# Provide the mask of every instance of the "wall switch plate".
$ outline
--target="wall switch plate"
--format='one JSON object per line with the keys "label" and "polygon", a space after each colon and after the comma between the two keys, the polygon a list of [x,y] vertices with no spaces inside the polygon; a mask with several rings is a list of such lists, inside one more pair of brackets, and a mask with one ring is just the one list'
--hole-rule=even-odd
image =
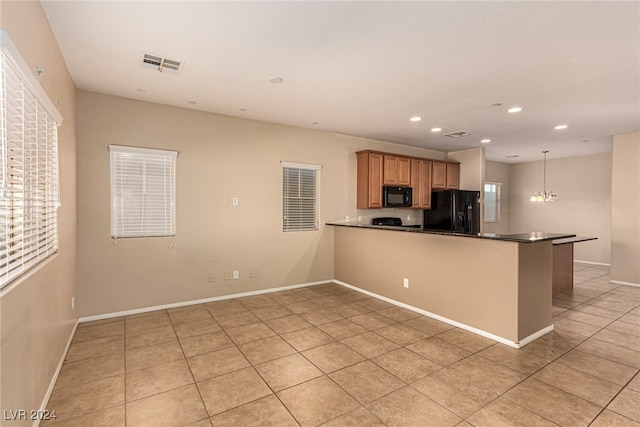
{"label": "wall switch plate", "polygon": [[238,206],[239,204],[239,199],[237,197],[233,197],[232,200],[233,207],[234,206]]}
{"label": "wall switch plate", "polygon": [[239,279],[239,272],[240,271],[236,270],[234,271],[233,272],[233,279],[235,280]]}
{"label": "wall switch plate", "polygon": [[403,280],[403,284],[404,288],[409,288],[409,280],[408,278],[404,278]]}
{"label": "wall switch plate", "polygon": [[231,279],[231,273],[229,272],[224,272],[224,280],[227,281]]}
{"label": "wall switch plate", "polygon": [[208,282],[215,282],[215,274],[211,273],[209,273],[208,276]]}

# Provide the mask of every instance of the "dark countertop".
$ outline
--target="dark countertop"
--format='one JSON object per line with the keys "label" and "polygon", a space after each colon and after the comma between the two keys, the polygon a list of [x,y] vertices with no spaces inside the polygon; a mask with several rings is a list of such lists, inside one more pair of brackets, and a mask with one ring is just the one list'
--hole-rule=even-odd
{"label": "dark countertop", "polygon": [[599,238],[595,237],[589,237],[573,236],[575,237],[563,238],[554,240],[552,244],[557,245],[569,244],[587,241],[596,240]]}
{"label": "dark countertop", "polygon": [[329,222],[325,225],[350,227],[372,229],[396,231],[429,234],[445,235],[450,236],[472,238],[479,238],[522,243],[528,243],[577,237],[573,234],[534,232],[529,233],[507,234],[485,233],[474,234],[474,235],[461,233],[435,230],[426,230],[413,226],[381,226],[368,224],[364,224],[340,222]]}

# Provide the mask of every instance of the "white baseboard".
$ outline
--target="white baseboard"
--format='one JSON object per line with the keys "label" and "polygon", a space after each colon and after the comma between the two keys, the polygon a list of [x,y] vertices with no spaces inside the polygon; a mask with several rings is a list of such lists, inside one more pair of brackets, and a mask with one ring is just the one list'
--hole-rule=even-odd
{"label": "white baseboard", "polygon": [[590,261],[580,260],[574,260],[574,263],[591,265],[600,266],[604,266],[609,267],[611,266],[610,263],[606,263]]}
{"label": "white baseboard", "polygon": [[553,324],[536,332],[521,340],[516,348],[520,348],[533,341],[548,333],[553,331],[554,330],[554,326]]}
{"label": "white baseboard", "polygon": [[[63,352],[55,372],[51,380],[47,391],[44,397],[40,408],[40,412],[43,413],[46,411],[48,403],[62,368],[67,354],[79,323],[76,319],[76,321],[69,337],[64,351]],[[39,427],[40,421],[42,420],[38,419],[33,422],[33,427]]]}
{"label": "white baseboard", "polygon": [[123,311],[83,317],[79,319],[78,323],[81,323],[149,312],[160,310],[187,306],[211,302],[271,293],[305,287],[334,283],[375,298],[389,303],[415,312],[487,338],[514,348],[520,348],[554,329],[553,325],[544,328],[517,342],[509,340],[504,338],[476,328],[416,307],[383,296],[334,279],[330,280],[307,283],[247,292],[200,299],[168,304],[147,307]]}
{"label": "white baseboard", "polygon": [[627,282],[623,281],[614,280],[610,280],[610,283],[620,285],[635,287],[640,287],[640,283]]}
{"label": "white baseboard", "polygon": [[186,301],[174,303],[147,307],[103,314],[83,317],[79,318],[80,323],[117,317],[138,314],[160,310],[187,306],[211,302],[264,294],[318,285],[333,283],[333,280],[327,280],[325,281],[312,282],[301,284],[267,289],[226,295]]}
{"label": "white baseboard", "polygon": [[553,331],[554,327],[553,325],[548,326],[518,342],[515,342],[476,328],[453,320],[430,312],[374,293],[357,287],[341,281],[335,280],[333,282],[340,285],[375,298],[412,311],[459,328],[498,342],[514,348],[519,348],[547,333]]}

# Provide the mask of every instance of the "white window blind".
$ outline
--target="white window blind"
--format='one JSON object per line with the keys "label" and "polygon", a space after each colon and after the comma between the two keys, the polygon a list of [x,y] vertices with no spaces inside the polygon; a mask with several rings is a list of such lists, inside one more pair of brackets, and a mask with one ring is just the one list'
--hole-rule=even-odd
{"label": "white window blind", "polygon": [[0,289],[26,271],[58,251],[58,218],[59,196],[58,155],[57,128],[62,118],[42,89],[5,33],[1,31],[0,78],[0,224]]}
{"label": "white window blind", "polygon": [[176,234],[175,207],[175,167],[177,152],[172,151],[110,145],[111,196],[111,234],[114,238],[137,237],[157,237],[172,236]]}
{"label": "white window blind", "polygon": [[283,162],[283,231],[287,232],[294,231],[313,231],[319,229],[319,172],[321,167],[317,165],[312,165]]}

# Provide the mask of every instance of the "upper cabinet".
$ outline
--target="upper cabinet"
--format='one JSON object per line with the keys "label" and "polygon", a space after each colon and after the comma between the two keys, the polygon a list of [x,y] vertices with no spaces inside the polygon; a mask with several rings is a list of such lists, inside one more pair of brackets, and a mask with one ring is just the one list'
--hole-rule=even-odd
{"label": "upper cabinet", "polygon": [[433,161],[432,170],[432,189],[459,189],[460,165],[456,163],[449,163],[437,161]]}
{"label": "upper cabinet", "polygon": [[446,189],[459,189],[460,175],[460,164],[446,163]]}
{"label": "upper cabinet", "polygon": [[446,163],[437,161],[432,161],[432,189],[446,189]]}
{"label": "upper cabinet", "polygon": [[432,188],[431,184],[432,178],[432,160],[419,159],[415,158],[411,160],[411,186],[413,189],[413,201],[412,208],[419,209],[431,209],[431,192]]}
{"label": "upper cabinet", "polygon": [[357,209],[382,208],[383,165],[383,154],[369,151],[357,152]]}
{"label": "upper cabinet", "polygon": [[411,183],[411,158],[384,154],[383,159],[384,166],[383,181],[384,185],[388,185],[409,186]]}
{"label": "upper cabinet", "polygon": [[357,152],[357,209],[383,208],[382,189],[383,185],[402,186],[409,186],[413,188],[413,200],[412,209],[431,209],[431,189],[459,189],[460,164],[421,158],[416,158],[387,153],[366,150]]}

